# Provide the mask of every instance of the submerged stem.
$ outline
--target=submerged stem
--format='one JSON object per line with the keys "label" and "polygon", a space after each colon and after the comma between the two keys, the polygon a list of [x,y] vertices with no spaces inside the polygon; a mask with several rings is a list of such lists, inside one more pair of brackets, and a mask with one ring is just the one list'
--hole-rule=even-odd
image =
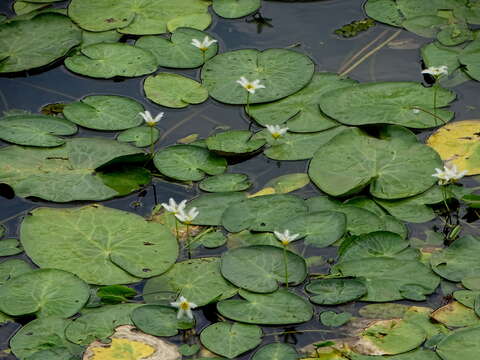
{"label": "submerged stem", "polygon": [[150,152],[152,159],[154,155],[154,131],[152,125],[150,128]]}
{"label": "submerged stem", "polygon": [[[435,82],[433,86],[434,90],[433,99],[433,106],[434,116],[436,120],[438,118],[436,114],[437,114],[437,97],[438,83],[438,79],[435,79]],[[446,123],[445,121],[444,123]],[[437,125],[436,123],[435,125]]]}

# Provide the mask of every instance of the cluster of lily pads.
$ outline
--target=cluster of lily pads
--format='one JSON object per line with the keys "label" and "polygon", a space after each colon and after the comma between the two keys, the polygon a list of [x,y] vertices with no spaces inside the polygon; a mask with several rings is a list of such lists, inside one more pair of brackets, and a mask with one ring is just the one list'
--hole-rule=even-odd
{"label": "cluster of lily pads", "polygon": [[[19,239],[0,240],[1,257],[25,252],[32,264],[17,258],[0,262],[0,321],[26,323],[10,340],[10,349],[20,360],[67,359],[157,359],[237,357],[255,348],[252,360],[313,358],[317,359],[474,360],[480,352],[480,237],[458,235],[460,227],[451,221],[450,207],[464,200],[479,208],[477,195],[457,183],[464,175],[480,174],[478,119],[447,124],[455,115],[447,108],[457,95],[437,84],[430,88],[416,82],[386,82],[360,83],[333,73],[316,72],[313,60],[300,52],[284,49],[246,49],[220,53],[218,41],[204,31],[210,23],[209,2],[203,0],[149,1],[72,0],[67,9],[43,9],[45,2],[16,1],[17,16],[0,22],[0,72],[10,73],[40,67],[62,58],[67,69],[81,75],[102,78],[146,76],[144,83],[145,97],[164,107],[179,108],[206,101],[209,97],[226,104],[244,106],[246,118],[261,130],[227,130],[181,144],[154,147],[161,137],[157,126],[168,111],[151,114],[138,101],[118,95],[91,95],[61,106],[57,116],[14,111],[0,118],[0,139],[11,144],[0,148],[0,183],[9,185],[17,196],[38,198],[52,202],[101,201],[129,194],[150,185],[153,178],[198,187],[200,194],[193,199],[159,204],[148,218],[95,203],[79,207],[39,207],[26,214],[19,227]],[[260,155],[275,160],[309,160],[308,173],[287,174],[271,180],[260,191],[252,192],[249,175],[229,172],[230,164]],[[277,334],[268,329],[306,323],[314,319],[321,340],[300,350],[279,341],[256,348]],[[213,0],[214,12],[230,19],[256,11],[261,1],[239,0]],[[447,234],[434,233],[424,241],[409,237],[405,222],[424,223],[440,215],[445,215]],[[390,302],[421,302],[439,290],[455,299],[438,309]],[[392,5],[407,10],[409,1],[367,1],[367,10],[373,18],[376,11],[392,11]],[[156,72],[160,68],[201,68],[199,81],[172,73]],[[106,132],[118,132],[115,139],[75,137],[79,127]],[[322,193],[306,199],[294,193],[312,181]],[[437,79],[454,68],[444,62],[426,70]],[[413,130],[440,127],[424,144],[417,139]],[[326,261],[305,253],[325,249],[336,256]],[[360,301],[362,308],[337,313],[333,309]],[[198,326],[202,309],[212,324]],[[326,338],[322,335],[337,327],[342,335]],[[119,42],[124,33],[135,41]],[[453,37],[453,28],[442,29]]]}

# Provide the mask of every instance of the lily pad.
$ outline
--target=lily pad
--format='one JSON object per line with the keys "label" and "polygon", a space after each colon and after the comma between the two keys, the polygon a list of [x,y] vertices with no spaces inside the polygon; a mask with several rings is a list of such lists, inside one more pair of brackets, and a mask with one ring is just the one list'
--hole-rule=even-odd
{"label": "lily pad", "polygon": [[442,159],[450,164],[455,165],[459,171],[467,170],[467,175],[480,174],[480,120],[464,120],[443,126],[430,136],[427,141],[427,145],[436,150]]}
{"label": "lily pad", "polygon": [[24,114],[26,115],[15,115],[3,117],[0,121],[0,139],[15,144],[42,147],[54,147],[64,144],[65,140],[56,135],[74,135],[77,131],[77,127],[72,123],[64,119],[50,116]]}
{"label": "lily pad", "polygon": [[174,32],[176,29],[184,27],[199,30],[203,30],[207,28],[211,25],[212,21],[212,15],[208,12],[204,13],[194,13],[194,14],[177,17],[167,22],[167,28],[169,32]]}
{"label": "lily pad", "polygon": [[92,205],[79,208],[36,208],[24,220],[21,227],[21,240],[26,252],[33,261],[41,267],[56,268],[72,272],[89,283],[107,285],[137,282],[140,278],[147,278],[161,274],[170,268],[177,258],[178,248],[176,240],[170,232],[162,225],[150,222],[135,214],[97,205]]}
{"label": "lily pad", "polygon": [[320,319],[321,323],[325,326],[332,327],[339,327],[349,322],[353,315],[347,312],[337,313],[333,311],[325,311],[320,314]]}
{"label": "lily pad", "polygon": [[365,4],[365,10],[368,16],[380,22],[395,26],[401,26],[404,20],[404,17],[400,11],[395,1],[396,0],[368,0]]}
{"label": "lily pad", "polygon": [[169,39],[158,36],[145,36],[140,38],[135,42],[135,46],[151,51],[156,56],[158,66],[170,68],[195,68],[203,65],[205,61],[216,55],[218,51],[218,43],[213,43],[204,54],[200,49],[192,45],[192,40],[195,39],[201,41],[207,36],[211,38],[208,33],[191,28],[181,27],[175,30]]}
{"label": "lily pad", "polygon": [[217,248],[226,244],[227,240],[226,236],[220,231],[215,231],[217,232],[208,233],[201,237],[201,244],[206,248]]}
{"label": "lily pad", "polygon": [[[89,289],[88,285],[74,275],[65,271],[53,269],[42,269],[34,271],[27,272],[15,277],[3,285],[0,295],[0,311],[13,316],[25,315],[34,313],[38,317],[58,316],[67,318],[78,312],[86,303],[90,295]],[[57,284],[62,284],[61,288]]]}
{"label": "lily pad", "polygon": [[24,251],[20,243],[17,239],[5,239],[0,241],[0,256],[9,256],[18,254]]}
{"label": "lily pad", "polygon": [[74,344],[67,340],[65,336],[65,329],[70,324],[70,320],[66,320],[58,317],[47,317],[33,320],[23,327],[14,335],[10,341],[10,347],[13,353],[20,359],[26,359],[38,352],[43,351],[61,351],[65,357],[65,353],[69,354],[71,359],[76,357],[74,355],[78,356],[83,352],[83,348],[76,344]]}
{"label": "lily pad", "polygon": [[65,60],[65,66],[71,71],[83,75],[95,78],[112,78],[117,76],[128,77],[134,77],[152,73],[157,69],[157,63],[155,58],[152,53],[146,50],[123,43],[101,43],[90,45],[81,49],[79,54],[71,56]]}
{"label": "lily pad", "polygon": [[144,111],[144,107],[136,101],[127,97],[107,95],[97,95],[95,96],[88,96],[77,102],[67,104],[63,110],[64,116],[72,122],[87,128],[99,130],[122,130],[136,127],[144,122],[139,113]]}
{"label": "lily pad", "polygon": [[212,5],[214,11],[218,15],[224,18],[230,18],[228,19],[239,18],[248,15],[256,11],[260,8],[261,4],[261,0],[213,0]]}
{"label": "lily pad", "polygon": [[271,343],[262,347],[253,355],[252,360],[295,360],[299,358],[299,355],[294,347],[288,344],[280,343]]}
{"label": "lily pad", "polygon": [[72,48],[81,42],[81,31],[72,23],[68,17],[59,14],[49,13],[45,13],[34,17],[30,20],[7,22],[0,24],[0,73],[15,72],[36,68],[49,64],[57,59],[62,57]]}
{"label": "lily pad", "polygon": [[251,104],[277,100],[292,94],[300,90],[311,80],[314,70],[314,65],[311,59],[304,55],[295,51],[282,49],[269,49],[262,52],[253,49],[232,51],[220,54],[209,60],[202,69],[201,77],[203,84],[215,100],[230,104],[246,104],[248,92],[240,85],[235,82],[243,76],[252,81],[258,79],[265,88],[257,90],[249,99]]}
{"label": "lily pad", "polygon": [[377,198],[386,199],[396,199],[416,195],[430,188],[437,180],[432,176],[434,169],[442,167],[442,163],[437,153],[430,148],[418,142],[414,134],[407,129],[397,126],[387,126],[379,139],[371,137],[357,128],[347,129],[332,139],[326,144],[321,146],[310,163],[309,174],[312,180],[322,191],[334,196],[341,196],[355,193],[368,186],[371,194]]}
{"label": "lily pad", "polygon": [[454,360],[458,359],[469,360],[473,360],[477,358],[480,351],[480,345],[478,341],[480,334],[480,325],[458,330],[450,334],[437,344],[436,351],[444,360]]}
{"label": "lily pad", "polygon": [[436,321],[443,324],[448,327],[457,327],[474,326],[480,324],[480,318],[476,314],[474,310],[461,304],[461,303],[454,301],[441,307],[433,312],[430,316]]}
{"label": "lily pad", "polygon": [[190,321],[188,326],[184,326],[187,324],[181,319],[177,319],[177,312],[173,307],[154,305],[146,305],[135,309],[132,313],[131,317],[136,327],[145,333],[156,336],[173,336],[177,334],[179,329],[187,329],[194,325],[194,321]]}
{"label": "lily pad", "polygon": [[133,323],[130,317],[133,310],[142,305],[138,304],[119,304],[117,305],[108,305],[97,308],[85,309],[81,312],[81,316],[72,321],[67,327],[65,331],[65,334],[68,340],[76,344],[83,345],[87,345],[97,339],[105,339],[112,335],[116,327],[120,325],[128,325]]}
{"label": "lily pad", "polygon": [[[372,83],[360,84],[333,90],[326,93],[320,98],[320,107],[325,114],[346,125],[389,124],[394,124],[414,128],[428,128],[437,126],[452,119],[455,113],[440,109],[446,106],[455,99],[456,95],[452,91],[441,88],[436,88],[436,103],[434,103],[434,94],[435,88],[427,88],[418,83],[408,82],[388,82],[380,83]],[[431,115],[436,114],[441,120]]]}
{"label": "lily pad", "polygon": [[162,174],[171,178],[183,181],[199,181],[203,179],[206,174],[211,175],[219,175],[225,171],[227,164],[225,159],[217,155],[202,147],[191,145],[174,145],[161,150],[155,154],[153,161],[156,167]]}
{"label": "lily pad", "polygon": [[264,186],[264,188],[273,188],[276,194],[284,194],[289,193],[302,188],[310,183],[310,179],[306,173],[292,173],[290,174],[282,175],[278,177],[272,179],[267,182]]}
{"label": "lily pad", "polygon": [[11,146],[0,149],[0,183],[5,183],[11,186],[17,195],[23,197],[33,196],[52,201],[65,202],[76,200],[104,200],[120,195],[117,191],[105,184],[98,175],[95,170],[101,166],[121,157],[129,155],[142,154],[140,150],[126,144],[122,144],[112,140],[97,138],[75,138],[67,141],[65,145],[51,149],[27,148],[16,146]]}
{"label": "lily pad", "polygon": [[309,298],[313,303],[321,305],[334,305],[346,303],[358,299],[367,293],[367,289],[363,283],[356,279],[318,279],[313,281],[307,285],[306,290],[314,295]]}
{"label": "lily pad", "polygon": [[[151,145],[152,141],[153,140],[153,143],[157,142],[160,137],[160,131],[156,127],[142,126],[132,128],[124,131],[119,134],[116,141],[123,142],[133,142],[136,147],[145,147]],[[153,132],[153,139],[152,138],[151,132]]]}
{"label": "lily pad", "polygon": [[172,108],[181,108],[186,107],[190,104],[198,104],[204,102],[208,97],[208,91],[199,83],[187,77],[181,75],[168,73],[160,73],[146,78],[144,84],[144,88],[147,98],[160,105]]}
{"label": "lily pad", "polygon": [[226,174],[222,174],[210,177],[203,180],[199,183],[200,190],[211,192],[233,192],[246,190],[251,187],[252,183],[248,180],[248,175],[242,174],[237,174],[230,173]]}
{"label": "lily pad", "polygon": [[0,285],[2,285],[6,282],[16,277],[25,273],[33,271],[32,267],[26,262],[20,259],[8,259],[1,262],[0,265]]}
{"label": "lily pad", "polygon": [[336,74],[330,73],[315,73],[310,83],[300,91],[283,99],[271,103],[254,105],[250,106],[249,115],[261,125],[280,125],[284,124],[292,132],[314,132],[321,131],[338,126],[338,123],[320,111],[319,105],[321,97],[331,90],[348,87],[356,83],[355,81],[341,77]]}
{"label": "lily pad", "polygon": [[[227,251],[222,257],[221,270],[223,276],[234,285],[249,291],[261,293],[269,293],[278,289],[280,283],[285,283],[285,272],[284,253],[283,249],[277,247],[266,245],[258,245],[254,246],[241,247]],[[305,278],[307,274],[306,264],[303,258],[293,252],[287,251],[288,275],[288,280],[290,284],[295,285],[300,284]]]}
{"label": "lily pad", "polygon": [[291,219],[292,214],[299,215],[306,214],[307,210],[304,200],[296,196],[286,194],[284,195],[268,195],[251,198],[230,205],[223,214],[222,219],[222,225],[230,232],[237,232],[248,229],[254,231],[272,231],[280,229],[287,220]]}
{"label": "lily pad", "polygon": [[245,352],[254,348],[261,343],[262,332],[261,328],[255,325],[251,325],[238,323],[220,322],[208,326],[201,332],[200,339],[203,345],[209,350],[213,352],[226,357],[232,359]]}
{"label": "lily pad", "polygon": [[27,14],[36,10],[42,9],[43,8],[49,5],[48,3],[38,3],[16,0],[13,4],[13,9],[17,15],[20,15]]}
{"label": "lily pad", "polygon": [[191,222],[195,225],[221,225],[222,221],[222,216],[226,209],[231,205],[246,199],[246,194],[238,192],[218,192],[220,193],[208,194],[203,194],[189,202],[187,207],[187,211],[195,206],[199,212],[199,215]]}
{"label": "lily pad", "polygon": [[123,35],[114,30],[110,30],[101,32],[91,32],[83,29],[82,34],[82,40],[81,47],[83,48],[93,44],[104,43],[114,43],[118,42]]}
{"label": "lily pad", "polygon": [[265,325],[279,325],[303,323],[310,320],[313,315],[313,307],[303,298],[287,290],[281,289],[269,294],[255,294],[242,290],[238,293],[244,300],[235,299],[222,301],[217,304],[217,308],[220,314],[230,319],[246,323]]}
{"label": "lily pad", "polygon": [[206,140],[206,144],[210,151],[214,151],[220,155],[226,156],[230,156],[246,154],[250,154],[260,149],[264,145],[266,141],[262,139],[252,139],[254,134],[247,130],[230,130],[209,136]]}
{"label": "lily pad", "polygon": [[158,303],[176,300],[177,296],[182,296],[199,306],[202,306],[219,299],[228,298],[234,295],[238,290],[225,280],[220,273],[220,262],[218,258],[210,257],[212,258],[199,258],[176,263],[171,270],[161,276],[152,278],[147,281],[144,289],[144,298],[147,303]]}
{"label": "lily pad", "polygon": [[478,81],[480,81],[480,66],[477,60],[480,53],[480,40],[477,39],[468,45],[462,52],[459,57],[459,62],[466,66],[466,72],[473,78]]}

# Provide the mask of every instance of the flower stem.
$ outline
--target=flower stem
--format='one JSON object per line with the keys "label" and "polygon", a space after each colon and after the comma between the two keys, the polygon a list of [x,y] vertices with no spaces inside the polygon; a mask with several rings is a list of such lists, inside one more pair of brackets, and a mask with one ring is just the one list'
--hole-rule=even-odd
{"label": "flower stem", "polygon": [[250,92],[247,91],[246,109],[246,112],[249,119],[250,119]]}
{"label": "flower stem", "polygon": [[285,274],[285,282],[286,288],[287,290],[289,285],[288,274],[288,268],[287,251],[287,247],[285,244],[283,247],[284,262]]}
{"label": "flower stem", "polygon": [[154,155],[154,132],[153,127],[150,127],[150,152],[152,159]]}
{"label": "flower stem", "polygon": [[[433,111],[435,119],[437,119],[437,97],[438,83],[438,79],[435,79],[435,82],[433,86],[434,90],[433,99]],[[434,124],[437,125],[437,123]]]}
{"label": "flower stem", "polygon": [[188,258],[191,259],[191,255],[190,238],[190,228],[188,223],[186,223],[186,238],[187,244]]}
{"label": "flower stem", "polygon": [[415,106],[414,105],[413,109],[419,110],[424,112],[427,113],[432,116],[436,119],[439,119],[444,124],[448,123],[440,117],[436,115],[436,114],[429,111],[425,109]]}
{"label": "flower stem", "polygon": [[205,64],[206,60],[206,51],[202,50],[201,50],[203,58],[203,64]]}
{"label": "flower stem", "polygon": [[179,235],[178,224],[178,220],[175,216],[175,232],[177,243],[179,242]]}

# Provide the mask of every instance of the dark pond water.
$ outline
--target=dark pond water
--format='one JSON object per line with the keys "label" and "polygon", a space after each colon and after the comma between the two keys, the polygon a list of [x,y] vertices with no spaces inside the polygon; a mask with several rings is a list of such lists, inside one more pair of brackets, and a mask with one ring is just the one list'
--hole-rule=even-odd
{"label": "dark pond water", "polygon": [[[245,19],[227,20],[214,15],[214,22],[207,31],[220,41],[221,52],[249,47],[257,49],[295,47],[310,56],[317,65],[316,71],[338,72],[360,50],[380,36],[384,41],[399,29],[378,24],[368,31],[352,39],[343,39],[333,34],[334,30],[345,24],[365,17],[362,6],[364,0],[324,0],[320,1],[290,2],[264,1],[261,11],[262,17],[271,19],[268,25],[256,24],[251,16]],[[205,138],[218,128],[248,129],[249,123],[245,118],[241,107],[227,106],[210,99],[201,105],[190,106],[182,110],[164,109],[146,100],[142,88],[143,78],[119,80],[98,80],[79,76],[67,71],[60,62],[42,70],[22,73],[12,76],[0,76],[0,113],[14,109],[21,109],[37,113],[46,104],[73,101],[92,94],[111,94],[128,96],[136,99],[152,112],[166,111],[166,117],[160,125],[162,132],[161,139],[155,146],[162,147],[175,143],[177,139],[196,133]],[[430,40],[402,31],[391,44],[387,45],[349,73],[350,78],[360,81],[422,81],[419,48]],[[169,196],[178,199],[194,197],[200,192],[196,189],[154,180],[155,192],[151,186],[129,196],[104,202],[108,206],[148,215],[156,204],[168,200]],[[260,190],[267,181],[282,174],[307,171],[308,161],[275,162],[260,154],[243,162],[230,166],[231,171],[247,173],[254,184],[252,191]],[[8,189],[1,188],[0,207],[0,223],[6,224],[8,237],[17,237],[19,224],[24,213],[38,206],[72,206],[77,204],[60,205],[10,196]],[[452,106],[458,120],[480,118],[480,108],[478,104],[480,85],[473,80],[454,88],[459,98]],[[326,338],[331,338],[334,334],[306,332],[298,335],[281,336],[279,340],[301,346]],[[441,227],[441,221],[437,220],[432,222],[409,227],[410,236],[425,238],[425,230]],[[15,323],[0,327],[0,348],[8,348],[8,339],[18,327]],[[307,255],[321,255],[327,258],[335,256],[335,249],[306,249]],[[92,131],[83,129],[79,136],[99,136],[114,138],[116,133]],[[463,225],[464,232],[479,234],[480,220]],[[197,326],[197,332],[215,319],[206,310]],[[295,193],[306,197],[320,194],[318,189],[311,185]],[[0,12],[12,16],[12,0],[0,1]],[[297,326],[296,330],[321,328],[317,318],[308,323]],[[176,71],[168,68],[166,71],[189,75],[198,78],[199,70]],[[432,306],[437,306],[443,301],[440,291],[429,300]],[[338,310],[353,312],[360,304],[338,306]],[[280,332],[283,328],[265,328],[266,333]],[[471,178],[465,181],[471,186],[478,186],[477,182]],[[274,340],[275,336],[265,337],[265,343]],[[418,134],[422,140],[427,136],[427,132]],[[15,359],[10,354],[4,358]],[[0,147],[7,144],[0,142]],[[24,255],[17,256],[26,259]]]}

